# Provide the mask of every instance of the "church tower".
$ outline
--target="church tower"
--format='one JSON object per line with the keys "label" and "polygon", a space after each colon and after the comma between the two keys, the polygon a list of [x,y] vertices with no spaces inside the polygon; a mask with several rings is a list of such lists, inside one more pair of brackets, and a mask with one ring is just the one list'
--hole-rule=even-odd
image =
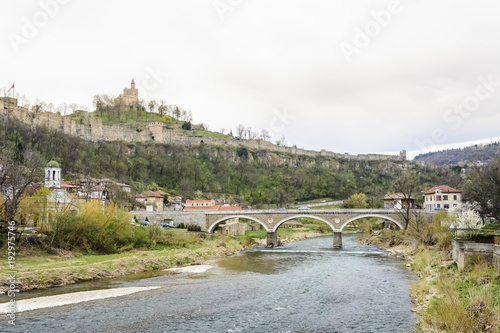
{"label": "church tower", "polygon": [[123,94],[120,94],[115,100],[115,101],[118,105],[125,106],[138,105],[139,100],[138,97],[138,90],[135,86],[135,82],[134,79],[132,79],[130,88],[124,88],[123,90]]}
{"label": "church tower", "polygon": [[60,164],[55,161],[50,161],[47,165],[45,169],[45,187],[52,188],[58,188],[60,187],[61,179],[61,169],[59,165]]}

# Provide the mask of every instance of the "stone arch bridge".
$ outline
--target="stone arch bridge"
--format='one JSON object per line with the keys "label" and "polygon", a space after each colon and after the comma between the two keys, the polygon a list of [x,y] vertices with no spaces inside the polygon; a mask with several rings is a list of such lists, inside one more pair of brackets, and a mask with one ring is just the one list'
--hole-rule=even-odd
{"label": "stone arch bridge", "polygon": [[[342,247],[342,230],[348,223],[362,218],[375,217],[391,222],[396,225],[401,229],[406,229],[406,223],[401,212],[394,209],[356,209],[300,210],[252,210],[230,211],[200,211],[194,212],[174,211],[152,212],[134,212],[139,219],[143,219],[147,216],[150,221],[155,222],[160,222],[165,219],[169,219],[173,220],[175,225],[182,223],[199,225],[203,231],[210,233],[214,232],[219,224],[234,218],[243,218],[254,221],[262,225],[267,232],[267,247],[273,247],[278,245],[277,229],[284,223],[290,220],[307,217],[322,221],[331,227],[334,233],[333,241],[333,245],[336,249]],[[429,214],[433,214],[425,211],[419,211],[420,213]]]}

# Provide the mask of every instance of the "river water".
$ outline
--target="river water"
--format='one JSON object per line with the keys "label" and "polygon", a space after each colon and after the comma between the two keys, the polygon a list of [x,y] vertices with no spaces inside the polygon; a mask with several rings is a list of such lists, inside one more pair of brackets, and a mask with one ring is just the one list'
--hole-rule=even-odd
{"label": "river water", "polygon": [[[405,269],[403,261],[387,256],[386,252],[376,247],[356,244],[353,240],[354,235],[343,235],[343,249],[332,250],[332,237],[321,237],[293,243],[277,249],[253,249],[218,261],[214,268],[202,274],[166,274],[140,279],[118,279],[88,285],[88,289],[103,287],[159,286],[160,289],[125,296],[27,312],[17,314],[16,327],[7,328],[7,332],[350,332],[414,332],[415,317],[411,310],[409,288],[414,276]],[[57,292],[64,293],[78,290],[73,286],[57,288]],[[41,294],[26,292],[24,296],[37,296]]]}

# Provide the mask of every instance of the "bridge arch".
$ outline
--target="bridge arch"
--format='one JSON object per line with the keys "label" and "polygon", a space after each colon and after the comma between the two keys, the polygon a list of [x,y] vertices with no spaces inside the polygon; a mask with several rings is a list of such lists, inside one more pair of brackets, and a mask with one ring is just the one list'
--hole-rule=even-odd
{"label": "bridge arch", "polygon": [[245,218],[251,220],[260,224],[261,225],[269,232],[269,230],[266,224],[259,220],[253,217],[244,215],[232,215],[230,216],[226,216],[220,219],[219,219],[211,224],[208,229],[208,233],[213,233],[218,224],[219,224],[227,220],[229,220],[235,218]]}
{"label": "bridge arch", "polygon": [[286,218],[277,223],[272,230],[272,232],[276,232],[279,227],[284,223],[290,220],[296,219],[299,218],[311,218],[316,219],[325,223],[331,227],[334,232],[336,230],[334,226],[328,221],[322,218],[312,215],[306,214],[308,215],[302,214],[304,215],[297,215],[289,217]]}
{"label": "bridge arch", "polygon": [[404,227],[400,222],[393,218],[388,216],[376,214],[363,214],[365,215],[360,215],[349,219],[341,225],[340,230],[343,230],[344,227],[351,222],[362,218],[375,217],[390,221],[397,225],[400,229],[404,229]]}

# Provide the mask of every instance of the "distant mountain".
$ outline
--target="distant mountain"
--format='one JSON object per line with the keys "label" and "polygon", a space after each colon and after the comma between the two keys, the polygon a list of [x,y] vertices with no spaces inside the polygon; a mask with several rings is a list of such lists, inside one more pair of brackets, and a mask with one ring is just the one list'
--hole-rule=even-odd
{"label": "distant mountain", "polygon": [[489,144],[479,144],[463,148],[451,149],[417,155],[414,160],[436,165],[455,165],[461,162],[466,163],[485,163],[495,158],[500,146],[500,142],[496,142]]}

